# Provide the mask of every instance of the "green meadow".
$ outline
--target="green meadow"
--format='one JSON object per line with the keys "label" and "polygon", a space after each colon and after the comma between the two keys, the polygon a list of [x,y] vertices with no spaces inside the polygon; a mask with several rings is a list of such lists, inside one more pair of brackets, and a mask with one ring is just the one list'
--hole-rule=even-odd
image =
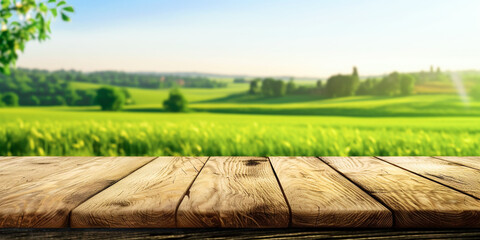
{"label": "green meadow", "polygon": [[[79,156],[97,155],[102,156],[135,155],[251,155],[259,156],[292,155],[321,156],[398,155],[455,155],[460,156],[480,154],[480,101],[462,102],[458,96],[450,93],[440,94],[422,94],[400,97],[379,97],[367,96],[326,99],[310,96],[289,96],[278,98],[261,98],[247,95],[248,84],[229,84],[229,88],[209,89],[181,89],[189,102],[190,113],[165,113],[161,104],[168,94],[168,89],[152,90],[128,88],[136,104],[127,106],[120,112],[101,112],[97,106],[85,107],[28,107],[0,108],[0,155],[54,155]],[[93,89],[100,85],[85,83],[74,83],[76,88]]]}

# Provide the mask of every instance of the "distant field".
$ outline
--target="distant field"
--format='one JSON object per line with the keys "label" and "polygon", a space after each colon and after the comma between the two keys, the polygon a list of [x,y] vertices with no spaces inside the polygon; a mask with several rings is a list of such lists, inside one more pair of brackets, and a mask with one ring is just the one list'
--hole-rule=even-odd
{"label": "distant field", "polygon": [[[218,89],[181,89],[190,104],[190,108],[198,112],[227,113],[255,114],[266,115],[290,115],[345,116],[379,117],[396,116],[480,116],[480,102],[470,101],[466,103],[461,101],[457,94],[424,94],[402,97],[358,96],[353,97],[329,99],[308,95],[288,96],[280,98],[264,98],[245,94],[248,89],[248,84],[230,84],[228,88]],[[168,89],[153,90],[133,88],[128,88],[137,104],[125,107],[127,111],[144,112],[163,112],[162,102],[168,97]],[[79,83],[74,83],[74,87],[85,88],[98,88],[97,84]]]}
{"label": "distant field", "polygon": [[[238,84],[230,83],[228,88],[200,89],[190,88],[186,89],[182,89],[182,91],[188,98],[190,102],[200,101],[217,98],[225,97],[234,93],[242,92],[246,92],[248,89],[248,84]],[[149,104],[162,104],[163,102],[168,96],[169,89],[157,89],[159,90],[147,89],[135,88],[127,87],[133,98],[138,105]],[[77,82],[73,82],[72,84],[74,88],[83,89],[96,89],[103,85],[89,83]]]}
{"label": "distant field", "polygon": [[414,91],[417,93],[428,93],[426,94],[434,93],[438,94],[439,93],[456,93],[457,91],[455,87],[452,82],[429,82],[422,84],[416,85]]}
{"label": "distant field", "polygon": [[[100,112],[97,107],[62,107],[0,108],[0,155],[200,155],[252,155],[256,156],[273,155],[322,155],[480,155],[480,102],[464,104],[454,95],[421,95],[395,98],[357,97],[321,100],[309,97],[293,97],[289,99],[250,99],[244,96],[226,98],[224,93],[207,90],[184,90],[188,98],[197,100],[191,106],[196,112],[175,114],[162,112],[161,103],[161,94],[166,94],[166,90],[138,90],[139,94],[152,93],[158,100],[144,98],[145,104],[130,106],[123,112]],[[303,116],[292,116],[288,114],[299,114]]]}

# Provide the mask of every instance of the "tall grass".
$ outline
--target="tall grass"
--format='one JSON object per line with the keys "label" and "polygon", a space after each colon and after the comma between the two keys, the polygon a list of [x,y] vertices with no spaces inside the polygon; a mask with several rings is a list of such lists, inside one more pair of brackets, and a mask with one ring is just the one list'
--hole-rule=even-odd
{"label": "tall grass", "polygon": [[85,155],[106,156],[129,155],[193,155],[250,155],[254,156],[297,155],[313,156],[386,155],[480,155],[480,133],[479,129],[457,128],[452,129],[407,127],[382,125],[377,122],[355,126],[336,126],[333,122],[329,124],[314,124],[298,122],[287,124],[282,124],[258,117],[253,122],[242,119],[230,119],[226,121],[185,120],[179,121],[141,121],[136,122],[103,120],[55,121],[28,121],[18,120],[0,125],[0,155],[8,156],[33,155],[55,155],[62,156]]}
{"label": "tall grass", "polygon": [[[0,108],[0,156],[13,155],[88,155],[95,156],[136,155],[250,155],[258,156],[293,155],[315,156],[380,155],[480,155],[480,102],[472,102],[467,107],[454,95],[418,95],[397,98],[357,97],[309,101],[303,98],[290,99],[284,103],[263,100],[258,103],[237,103],[238,99],[225,99],[219,102],[192,103],[190,106],[204,112],[175,114],[160,112],[158,106],[142,105],[132,106],[124,112],[100,112],[97,107],[42,107]],[[196,99],[208,99],[209,90],[195,90]]]}

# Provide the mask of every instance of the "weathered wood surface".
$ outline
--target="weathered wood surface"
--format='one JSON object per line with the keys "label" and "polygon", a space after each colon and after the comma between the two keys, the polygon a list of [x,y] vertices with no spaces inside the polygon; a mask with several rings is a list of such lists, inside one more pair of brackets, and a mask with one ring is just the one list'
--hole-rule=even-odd
{"label": "weathered wood surface", "polygon": [[430,229],[426,230],[384,229],[351,229],[329,230],[288,228],[286,229],[218,229],[207,228],[203,229],[34,229],[0,229],[0,238],[5,239],[98,239],[102,240],[107,239],[201,239],[243,239],[247,240],[254,239],[364,239],[377,240],[392,239],[410,239],[414,240],[423,239],[480,239],[480,229]]}
{"label": "weathered wood surface", "polygon": [[394,226],[411,228],[420,227],[480,227],[480,201],[459,192],[397,167],[381,160],[370,157],[322,157],[321,159],[353,181],[390,208],[394,214]]}
{"label": "weathered wood surface", "polygon": [[71,226],[76,228],[97,227],[134,228],[168,228],[175,227],[175,215],[176,207],[206,161],[208,157],[159,157],[123,179],[107,189],[99,193],[73,210],[71,217]]}
{"label": "weathered wood surface", "polygon": [[[320,157],[210,157],[79,157],[0,157],[0,228],[32,227],[38,228],[69,227],[94,228],[146,228],[223,227],[227,228],[330,227],[382,227],[415,228],[446,227],[465,228],[480,227],[480,201],[479,197],[480,179],[476,157],[404,157],[400,158],[386,157]],[[197,230],[186,236],[202,238],[214,233],[218,236],[231,237],[230,233],[238,230],[213,230],[202,236],[206,230]],[[302,233],[294,234],[266,230],[273,237],[310,237]],[[260,233],[249,229],[245,239]],[[324,235],[314,233],[312,238],[318,238]],[[417,239],[427,235],[412,235]]]}
{"label": "weathered wood surface", "polygon": [[435,157],[437,158],[445,160],[451,162],[466,166],[474,168],[480,170],[480,157],[453,157],[450,156],[446,157]]}
{"label": "weathered wood surface", "polygon": [[6,161],[6,160],[15,158],[16,157],[8,156],[9,157],[4,156],[0,156],[0,163],[4,162],[2,161]]}
{"label": "weathered wood surface", "polygon": [[60,171],[68,171],[84,164],[87,162],[92,161],[92,157],[18,157],[16,158],[7,158],[0,160],[0,193],[24,183],[37,181],[45,177]]}
{"label": "weathered wood surface", "polygon": [[289,223],[289,209],[268,159],[260,157],[210,157],[181,203],[177,212],[177,221],[178,227],[267,227],[272,228],[287,227]]}
{"label": "weathered wood surface", "polygon": [[474,196],[480,199],[480,172],[479,170],[467,167],[454,163],[429,157],[378,157],[381,159],[390,163],[418,174],[443,184]]}
{"label": "weathered wood surface", "polygon": [[[36,160],[31,162],[38,163],[38,167],[26,172],[18,173],[9,170],[5,171],[17,182],[0,192],[0,227],[32,227],[39,228],[68,227],[68,217],[72,209],[95,194],[153,159],[153,157],[86,157],[84,158],[64,158],[47,161],[47,157],[41,162]],[[18,174],[32,178],[32,181],[18,181]],[[70,162],[68,168],[61,160]],[[2,179],[8,179],[7,175],[3,175]],[[51,164],[55,171],[49,170]],[[27,171],[20,166],[20,171]]]}
{"label": "weathered wood surface", "polygon": [[392,227],[392,215],[390,211],[344,177],[327,165],[315,157],[269,157],[291,208],[292,216],[292,227]]}

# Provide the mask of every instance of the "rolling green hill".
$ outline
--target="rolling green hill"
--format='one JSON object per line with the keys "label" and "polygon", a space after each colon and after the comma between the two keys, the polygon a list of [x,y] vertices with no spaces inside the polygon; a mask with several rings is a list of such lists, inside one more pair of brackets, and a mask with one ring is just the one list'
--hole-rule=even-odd
{"label": "rolling green hill", "polygon": [[[201,112],[252,114],[288,115],[355,116],[373,117],[396,116],[480,116],[480,103],[475,101],[464,102],[455,94],[430,94],[396,97],[362,96],[327,99],[310,95],[296,95],[277,98],[265,98],[246,94],[249,84],[236,84],[230,83],[227,89],[181,89],[190,104],[190,108],[194,111]],[[127,88],[137,104],[126,107],[126,111],[143,112],[163,112],[162,102],[167,98],[169,90],[165,89],[154,90],[133,88]],[[95,89],[102,85],[75,82],[74,87],[82,89]]]}

